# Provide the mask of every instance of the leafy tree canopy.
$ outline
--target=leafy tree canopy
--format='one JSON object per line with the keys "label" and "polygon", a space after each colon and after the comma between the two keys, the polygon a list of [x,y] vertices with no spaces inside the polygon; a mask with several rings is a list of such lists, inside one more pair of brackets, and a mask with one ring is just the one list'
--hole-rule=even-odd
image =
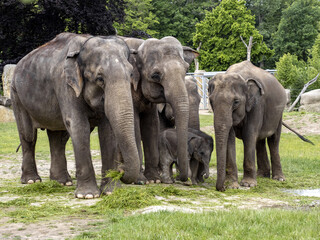
{"label": "leafy tree canopy", "polygon": [[195,25],[199,22],[204,19],[205,15],[205,9],[209,10],[216,6],[220,0],[199,0],[195,1],[191,0],[170,0],[172,1],[164,0],[153,0],[152,3],[154,7],[154,13],[158,18],[159,24],[155,26],[155,30],[159,33],[153,37],[161,38],[165,36],[173,36],[177,38],[184,45],[193,46],[192,40],[193,34],[195,31]]}
{"label": "leafy tree canopy", "polygon": [[125,12],[125,19],[123,23],[115,22],[114,27],[116,28],[119,35],[130,36],[134,35],[138,32],[146,33],[146,35],[153,36],[157,35],[158,31],[155,29],[155,25],[159,23],[158,19],[152,11],[153,10],[153,6],[151,3],[152,0],[127,0]]}
{"label": "leafy tree canopy", "polygon": [[208,71],[213,71],[226,70],[231,65],[246,59],[247,50],[240,38],[241,35],[245,41],[248,41],[250,36],[253,36],[253,42],[255,43],[252,48],[251,54],[253,62],[257,62],[264,56],[270,57],[273,53],[265,44],[262,36],[255,27],[255,22],[254,17],[248,9],[246,8],[244,0],[235,1],[233,0],[222,0],[219,6],[211,11],[207,11],[205,19],[196,25],[196,33],[193,38],[194,46],[198,46],[201,41],[202,44],[200,54],[200,67]]}
{"label": "leafy tree canopy", "polygon": [[286,53],[290,53],[296,55],[300,59],[307,61],[309,50],[312,46],[319,32],[319,22],[320,14],[319,1],[315,0],[298,0],[294,1],[290,7],[283,11],[282,17],[277,31],[274,35],[273,39],[273,43],[277,58],[281,56]]}
{"label": "leafy tree canopy", "polygon": [[50,40],[61,32],[66,31],[78,33],[87,33],[97,35],[107,35],[114,34],[115,30],[112,25],[114,21],[122,21],[124,17],[124,0],[92,0],[88,1],[72,0],[28,0],[29,4],[24,4],[18,0],[2,0],[0,3],[0,64],[1,67],[8,63],[17,63],[22,57],[35,48]]}

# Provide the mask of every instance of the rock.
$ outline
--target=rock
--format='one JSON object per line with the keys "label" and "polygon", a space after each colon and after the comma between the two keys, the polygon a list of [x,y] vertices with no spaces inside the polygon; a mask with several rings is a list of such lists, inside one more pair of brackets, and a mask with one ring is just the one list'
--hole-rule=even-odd
{"label": "rock", "polygon": [[12,110],[9,108],[2,106],[0,106],[0,122],[14,122],[15,120],[14,113],[13,115],[13,110]]}
{"label": "rock", "polygon": [[316,89],[308,92],[301,95],[300,106],[299,111],[316,112],[320,112],[320,89]]}
{"label": "rock", "polygon": [[11,84],[13,77],[14,70],[16,66],[15,64],[8,64],[4,66],[2,77],[3,87],[4,97],[10,98],[10,90]]}

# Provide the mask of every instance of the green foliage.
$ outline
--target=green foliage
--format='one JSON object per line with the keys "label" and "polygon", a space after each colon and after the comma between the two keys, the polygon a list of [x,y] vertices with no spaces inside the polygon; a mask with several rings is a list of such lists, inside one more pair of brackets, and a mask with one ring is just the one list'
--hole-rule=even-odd
{"label": "green foliage", "polygon": [[159,33],[155,29],[155,25],[159,23],[156,15],[152,12],[153,8],[151,1],[153,0],[127,0],[125,11],[125,18],[123,23],[115,22],[113,26],[117,29],[119,35],[131,35],[133,31],[142,31],[152,36],[153,36]]}
{"label": "green foliage", "polygon": [[309,52],[319,32],[319,22],[320,14],[319,1],[313,0],[298,0],[294,1],[290,7],[283,11],[282,17],[280,22],[278,28],[273,37],[273,43],[277,58],[278,58],[284,54],[287,53],[295,54],[298,58],[302,60],[307,61]]}
{"label": "green foliage", "polygon": [[[290,6],[293,0],[266,0],[262,1],[258,0],[246,0],[248,9],[250,9],[252,13],[255,17],[256,23],[256,27],[260,33],[263,37],[263,39],[267,46],[272,49],[273,47],[272,39],[272,35],[277,31],[281,18],[283,10]],[[264,67],[269,68],[274,68],[275,60],[274,56],[268,59],[264,59]]]}
{"label": "green foliage", "polygon": [[205,16],[204,11],[206,9],[210,9],[215,6],[216,6],[219,1],[217,0],[200,0],[196,1],[176,0],[171,1],[165,0],[159,0],[155,1],[151,1],[154,7],[154,12],[159,20],[159,24],[154,29],[159,33],[154,37],[161,38],[167,36],[174,36],[184,45],[192,46],[192,36],[195,31],[195,27],[196,23],[200,22]]}
{"label": "green foliage", "polygon": [[[303,61],[299,61],[297,56],[295,55],[291,55],[289,52],[288,54],[284,54],[276,64],[276,67],[277,71],[275,76],[285,88],[291,89],[293,91],[298,90],[303,88],[304,82],[302,78],[302,76],[303,72],[300,70],[305,68],[305,64]],[[297,94],[293,94],[291,95],[295,95]]]}
{"label": "green foliage", "polygon": [[240,36],[248,43],[249,37],[253,35],[253,40],[254,44],[251,52],[252,62],[257,62],[262,59],[263,56],[270,57],[273,53],[266,45],[263,41],[263,37],[254,26],[255,24],[254,16],[252,16],[250,11],[246,8],[244,0],[237,1],[229,0],[222,0],[219,6],[211,11],[207,11],[205,19],[196,25],[196,33],[193,38],[194,46],[198,46],[201,41],[202,45],[200,52],[200,68],[209,71],[213,71],[226,70],[231,65],[241,61],[246,60],[247,50],[245,46],[241,41]]}

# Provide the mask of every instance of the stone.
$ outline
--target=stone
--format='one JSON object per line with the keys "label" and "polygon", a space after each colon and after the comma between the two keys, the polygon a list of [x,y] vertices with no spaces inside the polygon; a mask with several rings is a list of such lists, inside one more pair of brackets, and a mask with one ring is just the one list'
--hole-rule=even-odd
{"label": "stone", "polygon": [[2,106],[0,106],[0,122],[14,122],[15,120],[14,113],[13,115],[13,110],[9,108]]}
{"label": "stone", "polygon": [[316,89],[308,92],[301,95],[300,106],[299,111],[316,112],[320,112],[320,89]]}
{"label": "stone", "polygon": [[3,87],[4,97],[10,98],[10,90],[11,84],[13,77],[14,72],[16,65],[14,64],[8,64],[6,65],[5,65],[3,70],[2,79]]}

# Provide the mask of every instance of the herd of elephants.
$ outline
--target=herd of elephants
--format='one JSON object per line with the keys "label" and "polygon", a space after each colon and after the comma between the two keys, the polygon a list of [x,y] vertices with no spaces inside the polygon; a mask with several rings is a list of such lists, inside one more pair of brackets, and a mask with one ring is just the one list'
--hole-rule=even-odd
{"label": "herd of elephants", "polygon": [[[189,177],[194,185],[202,181],[209,176],[209,164],[214,143],[212,137],[200,130],[199,117],[200,96],[197,91],[197,83],[185,76],[191,62],[200,54],[196,51],[183,45],[174,37],[146,40],[116,36],[109,37],[61,33],[52,40],[28,54],[17,64],[11,87],[11,96],[21,144],[23,157],[21,182],[30,184],[41,181],[36,165],[35,156],[35,148],[38,128],[47,130],[51,155],[50,178],[64,185],[72,185],[72,179],[68,173],[65,152],[66,141],[71,137],[75,156],[77,185],[75,193],[75,198],[97,198],[103,193],[109,194],[113,189],[112,179],[105,175],[110,170],[116,170],[122,173],[121,182],[141,184],[154,182],[173,183],[172,165],[176,164],[180,181],[187,181]],[[274,76],[255,66],[249,60],[230,66],[226,73],[215,75],[209,82],[208,90],[210,103],[214,113],[214,123],[217,164],[216,190],[223,191],[227,188],[252,187],[257,185],[256,176],[270,177],[281,182],[285,180],[280,161],[279,144],[282,122],[282,114],[286,104],[285,90]],[[102,179],[98,188],[90,151],[90,133],[98,126],[102,166]],[[242,139],[244,147],[243,178],[239,185],[235,147],[235,137]],[[271,168],[266,148],[266,141],[270,150]],[[256,157],[258,169],[254,166]]]}

